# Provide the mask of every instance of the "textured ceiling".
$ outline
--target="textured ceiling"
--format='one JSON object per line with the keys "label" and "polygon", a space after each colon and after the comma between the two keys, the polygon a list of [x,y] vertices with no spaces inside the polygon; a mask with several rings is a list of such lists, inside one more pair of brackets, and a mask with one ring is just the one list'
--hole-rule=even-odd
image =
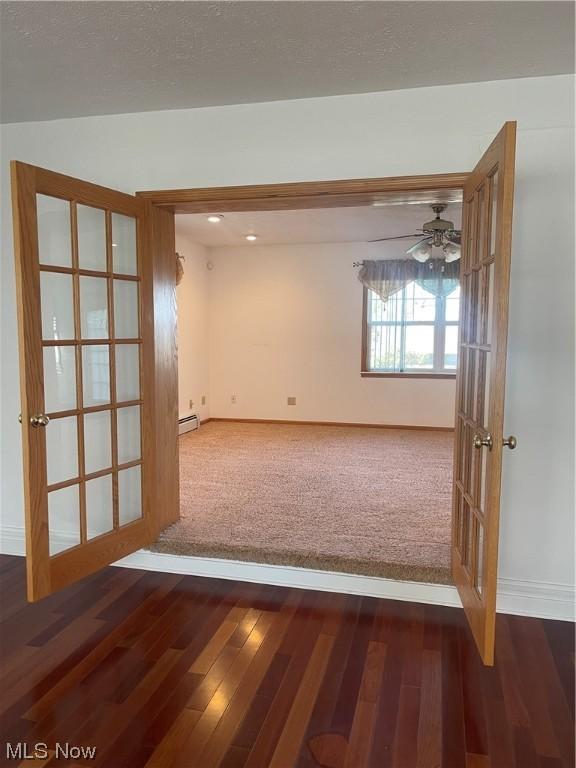
{"label": "textured ceiling", "polygon": [[[177,232],[189,236],[193,241],[209,246],[240,246],[253,247],[258,245],[358,242],[362,242],[381,237],[416,233],[424,223],[435,217],[429,205],[412,204],[380,207],[357,207],[288,211],[234,212],[225,213],[221,222],[215,225],[207,221],[207,214],[181,214],[176,216]],[[396,241],[378,246],[389,255],[401,255],[409,245],[416,242],[415,238],[411,240]],[[457,229],[461,224],[461,203],[451,203],[442,216],[454,222]],[[259,235],[255,244],[247,243],[244,236],[250,232]]]}
{"label": "textured ceiling", "polygon": [[1,2],[1,117],[6,122],[269,101],[573,72],[574,5],[570,2],[276,2]]}

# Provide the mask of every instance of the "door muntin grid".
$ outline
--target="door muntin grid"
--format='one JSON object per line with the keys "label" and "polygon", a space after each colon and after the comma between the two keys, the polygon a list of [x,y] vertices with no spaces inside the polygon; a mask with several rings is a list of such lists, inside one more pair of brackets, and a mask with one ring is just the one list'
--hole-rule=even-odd
{"label": "door muntin grid", "polygon": [[471,448],[474,435],[485,437],[490,433],[490,388],[494,289],[495,231],[497,224],[495,219],[498,169],[496,168],[465,202],[470,234],[463,250],[461,283],[463,287],[462,304],[462,324],[459,353],[462,368],[457,397],[457,415],[456,434],[460,436],[460,454],[456,456],[455,524],[454,543],[462,565],[481,600],[483,595],[484,578],[486,490],[489,484],[491,454],[485,447],[480,450]]}
{"label": "door muntin grid", "polygon": [[[137,219],[111,210],[38,194],[38,245],[41,301],[44,393],[45,411],[50,419],[46,432],[50,556],[55,555],[143,518],[142,497],[142,392],[141,269],[137,246]],[[116,348],[122,358],[116,372]],[[118,331],[115,322],[117,312],[121,315]],[[70,242],[70,258],[65,252]],[[119,247],[122,255],[114,256]]]}

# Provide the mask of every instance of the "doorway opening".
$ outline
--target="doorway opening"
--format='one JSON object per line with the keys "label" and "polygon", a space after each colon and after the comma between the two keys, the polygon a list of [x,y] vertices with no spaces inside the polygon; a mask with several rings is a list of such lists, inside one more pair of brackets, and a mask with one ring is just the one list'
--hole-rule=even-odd
{"label": "doorway opening", "polygon": [[[443,247],[434,247],[426,264],[416,261],[410,248],[427,235],[421,229],[433,216],[431,204],[444,203],[443,217],[461,229],[462,191],[444,189],[417,195],[407,193],[325,207],[227,211],[221,207],[176,214],[176,246],[184,271],[177,289],[179,382],[180,439],[180,520],[164,531],[152,549],[176,554],[232,559],[425,582],[450,583],[452,480],[459,303],[458,264],[447,261]],[[384,297],[366,272],[382,262],[419,267]]]}
{"label": "doorway opening", "polygon": [[[446,203],[438,194],[463,193],[463,230],[457,233],[453,224],[434,222],[422,225],[429,244],[410,250],[410,256],[430,257],[439,226],[450,242],[437,281],[449,281],[435,292],[446,303],[452,290],[447,263],[454,261],[455,233],[464,245],[459,273],[463,304],[458,350],[451,551],[451,571],[483,661],[493,664],[502,450],[516,448],[515,436],[503,437],[507,329],[510,268],[516,123],[507,121],[470,174],[304,183],[264,186],[143,192],[133,196],[17,161],[11,163],[17,287],[18,291],[28,599],[39,600],[124,555],[154,542],[158,534],[180,518],[178,478],[178,406],[175,238],[174,214],[222,211],[282,211],[425,202]],[[387,259],[359,261],[361,282],[385,303],[413,283],[424,289],[431,279],[413,267],[399,275]],[[108,347],[107,387],[97,389],[108,401],[98,405],[84,403],[84,350],[97,344]],[[392,366],[384,354],[384,372],[367,353],[369,334],[379,323],[365,292],[360,375],[427,376]],[[138,402],[118,400],[119,385],[127,383],[116,364],[116,349],[130,343],[139,349],[140,365],[132,367],[141,389]],[[116,410],[140,405],[140,457],[119,465],[120,446],[126,436]],[[65,202],[53,222],[63,239],[55,258],[39,231],[40,196]],[[48,375],[52,358],[63,376],[62,353],[44,350],[63,346],[71,348],[67,369],[66,410],[49,411],[45,403],[55,394]],[[89,206],[100,223],[95,268],[80,242],[79,206]],[[435,341],[449,336],[446,305],[434,325],[433,373],[446,376],[437,367],[447,367],[446,348]],[[82,298],[84,278],[99,280],[98,326],[84,322],[94,307]],[[137,270],[130,274],[118,243],[114,217],[128,218],[130,262]],[[85,440],[87,418],[102,411],[109,426],[96,446]],[[51,554],[51,544],[69,514],[76,538],[66,550]],[[88,483],[112,475],[112,493],[93,497],[88,510]],[[122,499],[120,475],[138,465],[140,479]],[[107,521],[105,531],[91,538],[88,520],[96,515]],[[87,470],[87,447],[103,449],[94,472]],[[61,465],[66,450],[66,477],[50,483],[54,466]],[[70,488],[74,499],[61,506],[54,495]],[[132,302],[121,300],[126,281],[141,283],[131,290]],[[63,442],[58,435],[68,417],[74,425]],[[391,357],[402,366],[409,344]],[[60,300],[56,298],[51,276],[56,274],[60,284]],[[341,308],[336,301],[328,317],[337,316]],[[129,325],[120,320],[129,309],[132,319]],[[332,372],[334,382],[341,373],[338,366]],[[58,428],[45,432],[53,420]],[[295,406],[294,395],[285,404]],[[275,539],[273,528],[266,541]]]}

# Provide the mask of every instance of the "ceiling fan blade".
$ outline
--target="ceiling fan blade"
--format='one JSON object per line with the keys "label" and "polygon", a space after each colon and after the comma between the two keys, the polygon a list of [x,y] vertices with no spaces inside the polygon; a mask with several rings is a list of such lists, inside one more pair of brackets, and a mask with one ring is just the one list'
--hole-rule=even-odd
{"label": "ceiling fan blade", "polygon": [[433,238],[428,236],[423,238],[409,247],[410,248],[406,250],[408,251],[415,250],[419,244],[424,243],[431,243],[433,239]]}
{"label": "ceiling fan blade", "polygon": [[408,238],[421,237],[421,233],[416,233],[414,234],[405,235],[401,236],[389,237],[380,238],[367,241],[368,242],[379,242],[392,240],[396,240]]}

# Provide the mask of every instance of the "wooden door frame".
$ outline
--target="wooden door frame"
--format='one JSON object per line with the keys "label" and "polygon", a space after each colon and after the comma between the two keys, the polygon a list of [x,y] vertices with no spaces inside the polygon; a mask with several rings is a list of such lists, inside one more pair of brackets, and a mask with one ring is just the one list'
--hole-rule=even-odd
{"label": "wooden door frame", "polygon": [[[209,213],[315,209],[369,205],[381,201],[391,204],[453,201],[456,195],[462,200],[465,186],[472,172],[339,180],[298,182],[271,184],[141,191],[135,194],[144,198],[156,208],[171,213]],[[163,476],[164,494],[169,493],[175,477]],[[171,488],[173,498],[178,498],[178,489]],[[453,527],[453,511],[451,511],[451,531]],[[458,376],[460,360],[454,375]],[[177,411],[177,399],[172,409]],[[448,378],[441,375],[437,378]]]}
{"label": "wooden door frame", "polygon": [[456,173],[339,180],[297,182],[253,185],[139,191],[135,194],[147,199],[156,206],[178,213],[239,212],[308,209],[370,205],[378,201],[390,203],[411,202],[426,202],[434,197],[437,201],[450,200],[450,192],[462,193],[471,172]]}

